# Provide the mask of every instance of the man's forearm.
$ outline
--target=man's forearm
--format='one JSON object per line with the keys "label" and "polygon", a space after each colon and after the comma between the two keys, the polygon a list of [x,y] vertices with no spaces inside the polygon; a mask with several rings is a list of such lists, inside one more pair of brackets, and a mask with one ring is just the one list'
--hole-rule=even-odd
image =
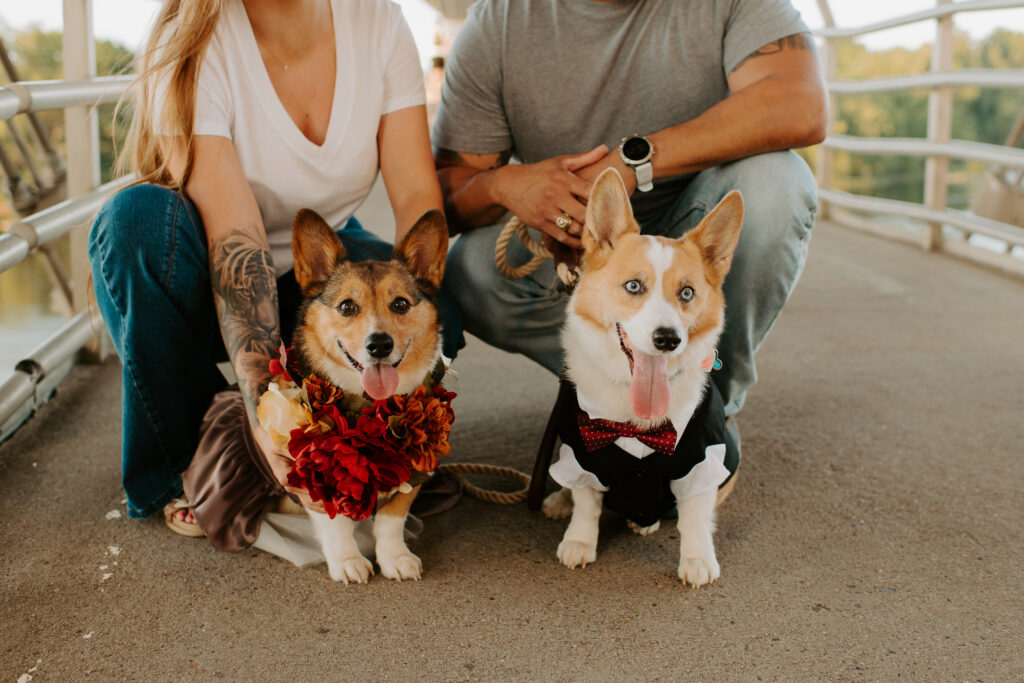
{"label": "man's forearm", "polygon": [[822,91],[811,84],[798,81],[777,81],[766,79],[726,98],[693,120],[648,135],[656,151],[653,161],[654,177],[671,177],[695,172],[733,160],[767,152],[816,144],[824,138],[826,106]]}
{"label": "man's forearm", "polygon": [[210,245],[210,272],[215,305],[225,345],[234,369],[250,420],[255,426],[256,416],[256,405],[271,380],[268,363],[280,344],[280,334],[276,277],[270,253],[266,243],[255,238],[251,230],[235,229]]}
{"label": "man's forearm", "polygon": [[508,154],[497,155],[493,165],[488,168],[474,168],[459,164],[456,159],[446,157],[451,154],[441,149],[436,156],[438,167],[437,173],[444,199],[444,207],[450,230],[453,235],[474,228],[489,225],[498,221],[507,209],[500,201],[498,189],[498,174],[508,159]]}

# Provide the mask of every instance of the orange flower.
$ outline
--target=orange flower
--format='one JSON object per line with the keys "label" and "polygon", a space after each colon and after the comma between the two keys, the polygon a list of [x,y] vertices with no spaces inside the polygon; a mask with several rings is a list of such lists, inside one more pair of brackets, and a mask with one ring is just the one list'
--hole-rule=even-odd
{"label": "orange flower", "polygon": [[337,400],[343,396],[343,392],[339,388],[328,382],[319,378],[314,374],[312,374],[303,379],[303,386],[306,390],[311,409],[314,413],[323,410],[326,406],[333,405]]}

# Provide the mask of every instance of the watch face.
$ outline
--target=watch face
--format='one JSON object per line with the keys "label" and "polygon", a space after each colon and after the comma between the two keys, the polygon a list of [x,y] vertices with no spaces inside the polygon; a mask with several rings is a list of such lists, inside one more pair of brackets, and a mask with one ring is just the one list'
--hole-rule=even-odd
{"label": "watch face", "polygon": [[626,140],[622,146],[622,152],[625,158],[631,161],[639,162],[645,159],[650,154],[650,143],[642,137],[633,137]]}

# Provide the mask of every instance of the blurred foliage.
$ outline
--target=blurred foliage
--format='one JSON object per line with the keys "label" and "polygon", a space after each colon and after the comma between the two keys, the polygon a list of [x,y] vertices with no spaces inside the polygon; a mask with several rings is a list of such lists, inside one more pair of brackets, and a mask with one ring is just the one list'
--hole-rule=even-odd
{"label": "blurred foliage", "polygon": [[[925,90],[864,95],[839,95],[836,116],[836,133],[874,137],[923,137],[927,136],[928,94]],[[923,201],[925,159],[836,152],[833,182],[835,187],[857,193],[915,202]],[[1009,89],[958,88],[954,90],[953,139],[1003,144],[1015,120],[1024,110],[1024,91]],[[838,77],[844,81],[921,73],[930,69],[931,46],[923,46],[915,50],[899,48],[874,52],[853,41],[842,41],[837,55]],[[959,33],[954,40],[954,69],[1007,68],[1024,69],[1024,34],[999,29],[978,43]],[[968,204],[971,187],[985,168],[980,163],[952,162],[950,205],[961,209]]]}
{"label": "blurred foliage", "polygon": [[[65,314],[66,310],[46,274],[41,254],[37,252],[16,269],[0,274],[0,323],[7,325],[27,318],[34,319],[54,313]],[[62,33],[30,29],[21,32],[4,34],[4,43],[19,80],[33,81],[63,78]],[[0,126],[0,141],[25,183],[35,185],[27,166],[11,135],[10,125],[15,126],[32,149],[33,161],[47,182],[53,181],[48,161],[34,143],[30,126],[26,116],[18,115],[7,125]],[[97,107],[102,183],[110,180],[115,154],[112,120],[115,105],[109,104]],[[131,51],[108,41],[96,41],[97,76],[120,75],[129,68],[134,57]],[[60,110],[38,112],[37,116],[53,148],[64,158],[64,112]],[[14,219],[14,213],[5,195],[0,194],[0,232]],[[67,241],[62,239],[52,244],[60,261],[66,269],[70,261]],[[64,198],[61,190],[46,198],[48,204]],[[123,134],[125,127],[119,124],[117,132]],[[17,343],[7,338],[3,337],[4,343]]]}
{"label": "blurred foliage", "polygon": [[[59,79],[63,77],[62,49],[62,34],[58,32],[48,32],[30,28],[7,38],[4,42],[20,81],[30,81]],[[119,75],[127,72],[134,58],[133,53],[124,47],[105,40],[95,42],[97,76]],[[102,182],[110,181],[115,155],[114,129],[112,124],[114,104],[97,106],[97,114],[99,123],[100,159]],[[51,145],[63,155],[64,145],[64,113],[60,110],[41,112],[37,114],[44,129],[48,132]],[[0,136],[0,142],[17,160],[21,156],[15,152],[9,130],[6,126]],[[30,139],[28,123],[22,115],[13,122],[22,132],[26,140]],[[47,167],[44,159],[35,159],[41,170]],[[117,133],[124,134],[123,126],[118,126]]]}

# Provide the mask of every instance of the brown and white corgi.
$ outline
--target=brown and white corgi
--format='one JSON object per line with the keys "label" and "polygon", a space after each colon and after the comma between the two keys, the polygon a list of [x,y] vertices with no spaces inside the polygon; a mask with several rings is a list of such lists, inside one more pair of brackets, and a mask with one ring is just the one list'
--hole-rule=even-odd
{"label": "brown and white corgi", "polygon": [[[442,212],[433,209],[422,216],[395,248],[390,261],[350,262],[339,238],[316,212],[302,209],[295,218],[292,241],[296,279],[305,298],[300,307],[289,360],[305,377],[314,373],[347,393],[381,399],[413,391],[436,365],[441,353],[441,321],[436,299],[443,275],[448,242],[447,226]],[[404,539],[405,520],[419,486],[409,492],[397,493],[377,509],[373,523],[377,563],[383,576],[397,580],[421,578],[422,561],[408,549]],[[360,553],[354,536],[355,522],[341,514],[332,519],[325,514],[309,511],[333,580],[365,584],[374,571],[371,562]]]}
{"label": "brown and white corgi", "polygon": [[661,513],[657,500],[677,509],[682,548],[677,575],[686,583],[697,587],[714,581],[720,574],[712,537],[718,488],[731,476],[725,465],[725,431],[721,400],[708,376],[724,321],[723,283],[742,227],[743,205],[739,192],[730,192],[695,229],[678,239],[641,235],[619,173],[609,168],[597,179],[589,199],[582,241],[581,278],[569,302],[562,338],[568,379],[576,388],[579,410],[565,420],[559,461],[551,469],[551,476],[566,488],[546,498],[543,511],[551,518],[572,516],[556,555],[570,569],[596,561],[599,518],[603,505],[625,513],[635,531],[644,535],[657,530]]}

